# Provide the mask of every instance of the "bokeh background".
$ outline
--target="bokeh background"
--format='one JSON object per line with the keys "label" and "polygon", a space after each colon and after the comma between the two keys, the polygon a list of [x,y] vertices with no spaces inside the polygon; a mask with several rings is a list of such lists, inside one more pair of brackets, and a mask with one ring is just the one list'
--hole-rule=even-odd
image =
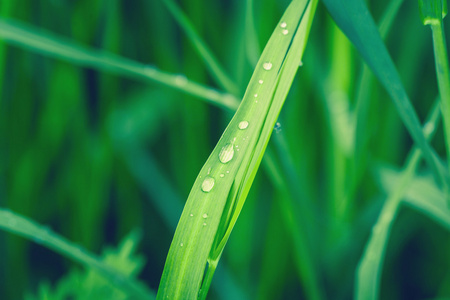
{"label": "bokeh background", "polygon": [[[156,292],[177,221],[194,180],[232,115],[232,111],[209,103],[200,98],[154,81],[101,71],[4,42],[0,37],[0,205],[39,223],[94,253],[101,254],[105,247],[116,247],[133,230],[141,230],[135,239],[136,251],[145,262],[137,277]],[[306,288],[298,273],[303,259],[312,262],[328,299],[352,299],[356,267],[375,221],[386,197],[387,190],[377,171],[380,165],[401,169],[412,146],[412,142],[387,94],[373,77],[361,88],[364,64],[354,48],[336,26],[323,5],[319,3],[303,62],[279,119],[280,124],[269,147],[274,163],[282,166],[277,174],[267,161],[263,163],[219,266],[209,299],[304,299]],[[0,0],[0,17],[16,20],[86,46],[107,51],[205,85],[224,93],[183,30],[160,0]],[[382,276],[381,299],[450,299],[450,235],[447,229],[414,209],[403,206],[391,232]],[[289,1],[260,0],[254,3],[254,20],[256,39],[250,39],[246,24],[246,1],[181,0],[177,2],[238,88],[237,99],[242,96],[252,72],[255,56],[264,46]],[[405,1],[392,24],[386,43],[419,116],[424,121],[438,93],[430,28],[422,26],[416,1]],[[53,290],[72,270],[84,270],[80,265],[30,240],[0,230],[0,299],[22,299],[27,295],[37,296],[44,285]],[[370,98],[363,155],[357,159],[348,152],[352,118],[358,97]],[[390,1],[369,0],[368,5],[376,21],[380,20]],[[300,257],[296,249],[298,230],[306,232],[310,257]],[[357,184],[343,211],[338,207],[346,196],[350,173],[356,164]],[[445,159],[443,132],[440,127],[432,143],[438,154]],[[287,217],[292,209],[302,212],[301,229]],[[418,172],[427,176],[429,168],[423,163]],[[444,18],[448,41],[450,21]]]}

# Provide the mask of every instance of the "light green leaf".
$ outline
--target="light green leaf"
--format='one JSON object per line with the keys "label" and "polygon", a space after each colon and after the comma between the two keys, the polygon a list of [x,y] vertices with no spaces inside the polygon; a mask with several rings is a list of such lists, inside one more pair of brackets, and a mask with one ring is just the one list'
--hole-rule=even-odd
{"label": "light green leaf", "polygon": [[[292,1],[270,39],[255,69],[240,107],[224,132],[220,140],[200,172],[194,184],[185,206],[169,251],[158,292],[158,299],[205,298],[214,271],[230,233],[236,221],[257,171],[277,118],[293,80],[304,50],[316,3],[304,0]],[[208,261],[208,270],[204,278],[204,271]],[[202,290],[199,296],[203,278]]]}

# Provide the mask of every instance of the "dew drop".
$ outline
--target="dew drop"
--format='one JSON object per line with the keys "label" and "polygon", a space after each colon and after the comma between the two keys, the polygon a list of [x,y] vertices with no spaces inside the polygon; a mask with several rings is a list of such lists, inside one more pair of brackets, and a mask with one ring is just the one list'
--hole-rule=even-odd
{"label": "dew drop", "polygon": [[225,163],[227,163],[233,158],[234,154],[233,143],[227,143],[221,150],[219,154],[219,158],[220,162]]}
{"label": "dew drop", "polygon": [[208,218],[208,215],[206,213],[201,216],[205,219]]}
{"label": "dew drop", "polygon": [[261,84],[263,83],[263,82],[262,78],[261,80],[258,81],[260,85]]}
{"label": "dew drop", "polygon": [[203,223],[203,226],[206,226],[207,224],[208,223]]}
{"label": "dew drop", "polygon": [[247,128],[249,124],[249,122],[247,121],[241,121],[238,126],[238,128],[242,130],[247,129]]}
{"label": "dew drop", "polygon": [[180,246],[183,247],[185,245],[182,243],[180,243]]}
{"label": "dew drop", "polygon": [[288,31],[289,30],[286,29],[282,30],[282,34],[285,35],[289,34],[288,33]]}
{"label": "dew drop", "polygon": [[286,22],[282,22],[280,25],[281,28],[286,28],[287,27],[287,23]]}
{"label": "dew drop", "polygon": [[268,62],[266,62],[263,64],[263,68],[268,71],[269,70],[273,69],[272,68],[272,63]]}
{"label": "dew drop", "polygon": [[254,94],[255,99],[257,96],[258,98],[258,94]]}
{"label": "dew drop", "polygon": [[195,216],[191,213],[190,216],[191,217]]}
{"label": "dew drop", "polygon": [[223,174],[218,175],[222,178],[226,175]]}
{"label": "dew drop", "polygon": [[226,171],[227,174],[231,173],[229,172],[231,171]]}
{"label": "dew drop", "polygon": [[207,176],[204,180],[201,187],[202,191],[207,193],[211,191],[214,186],[215,182],[215,179],[213,177]]}

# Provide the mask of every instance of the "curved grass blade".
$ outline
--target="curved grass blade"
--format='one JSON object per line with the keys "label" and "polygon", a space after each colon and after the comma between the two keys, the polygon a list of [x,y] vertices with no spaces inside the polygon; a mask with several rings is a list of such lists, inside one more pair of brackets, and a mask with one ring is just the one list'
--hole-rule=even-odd
{"label": "curved grass blade", "polygon": [[[415,147],[409,158],[406,166],[393,190],[389,194],[377,220],[357,269],[357,274],[355,288],[355,299],[364,300],[374,300],[378,298],[381,274],[386,248],[392,226],[407,188],[414,176],[416,168],[420,160],[422,154],[420,149]],[[436,102],[429,120],[424,127],[425,135],[429,137],[433,135],[437,127],[437,123],[439,119],[439,107]]]}
{"label": "curved grass blade", "polygon": [[[448,211],[446,206],[445,195],[436,185],[429,176],[415,176],[407,186],[402,203],[423,214],[449,230],[450,230],[450,214]],[[381,186],[389,193],[393,191],[395,187],[401,179],[401,173],[389,168],[382,168],[377,172],[381,182]]]}
{"label": "curved grass blade", "polygon": [[[303,52],[307,36],[298,34],[309,30],[311,20],[302,17],[310,1],[298,0],[291,3],[271,37],[257,65],[240,107],[224,132],[220,140],[200,172],[194,184],[185,206],[169,251],[158,292],[158,299],[205,298],[216,266],[232,228],[236,220],[255,175],[274,125],[286,95],[299,64],[287,65],[286,60],[292,62],[292,58],[296,55],[299,62]],[[200,293],[205,268],[208,261],[208,270]],[[300,20],[307,29],[299,30]]]}
{"label": "curved grass blade", "polygon": [[26,218],[5,209],[0,209],[0,228],[10,232],[32,240],[62,255],[79,262],[89,268],[93,269],[120,288],[135,299],[155,299],[154,294],[149,291],[148,288],[132,279],[125,276],[106,265],[93,255],[78,246],[76,246],[50,230],[31,221]]}
{"label": "curved grass blade", "polygon": [[[436,72],[437,74],[438,86],[441,99],[441,107],[443,118],[444,129],[448,168],[450,168],[450,72],[445,35],[443,23],[443,19],[447,13],[447,0],[419,0],[419,7],[422,19],[423,25],[430,25],[432,33]],[[450,193],[447,197],[448,206],[450,209]],[[447,189],[447,195],[449,192]]]}
{"label": "curved grass blade", "polygon": [[448,186],[448,174],[438,157],[426,140],[421,130],[420,122],[403,86],[397,71],[387,50],[382,40],[375,24],[363,0],[350,0],[346,1],[330,0],[322,0],[330,14],[341,29],[353,43],[358,50],[365,61],[385,88],[391,97],[403,122],[414,140],[421,149],[428,164],[432,169],[436,177],[444,186]]}
{"label": "curved grass blade", "polygon": [[6,42],[26,49],[30,49],[39,53],[64,60],[76,64],[130,77],[134,77],[155,82],[201,98],[217,106],[234,110],[238,107],[239,102],[233,95],[227,94],[222,94],[215,90],[189,80],[182,75],[176,75],[164,72],[153,66],[146,65],[108,52],[86,47],[66,39],[42,30],[37,29],[19,22],[0,18],[0,38]]}
{"label": "curved grass blade", "polygon": [[164,3],[172,15],[179,24],[181,28],[185,31],[195,48],[200,55],[200,57],[204,59],[206,67],[207,67],[212,75],[221,86],[227,91],[235,95],[239,94],[239,89],[236,85],[223,70],[216,59],[203,41],[198,35],[189,19],[186,17],[182,11],[173,0],[163,0],[162,2]]}

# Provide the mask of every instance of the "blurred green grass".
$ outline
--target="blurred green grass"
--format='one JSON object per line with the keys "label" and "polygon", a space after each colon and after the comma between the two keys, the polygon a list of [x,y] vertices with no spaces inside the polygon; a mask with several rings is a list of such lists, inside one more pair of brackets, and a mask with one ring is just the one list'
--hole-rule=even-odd
{"label": "blurred green grass", "polygon": [[[0,39],[0,205],[48,227],[97,254],[108,245],[116,245],[135,227],[143,228],[143,238],[138,252],[146,257],[146,263],[140,277],[154,292],[157,288],[176,223],[193,182],[230,118],[230,112],[208,104],[200,99],[154,82],[145,82],[77,65],[7,44]],[[360,90],[363,63],[354,48],[336,27],[323,6],[319,5],[304,59],[279,120],[282,128],[273,138],[284,141],[276,144],[272,155],[279,165],[286,164],[294,173],[275,174],[269,165],[260,171],[221,261],[210,299],[296,299],[304,297],[306,287],[299,279],[296,226],[288,217],[297,218],[296,210],[305,210],[309,219],[303,223],[325,293],[330,299],[350,299],[353,294],[356,267],[389,187],[373,175],[380,162],[402,168],[412,144],[387,94],[373,78]],[[88,46],[107,51],[174,74],[181,74],[191,80],[221,91],[185,35],[161,1],[51,1],[1,0],[0,17],[18,20]],[[450,234],[430,219],[405,206],[394,224],[382,277],[381,295],[382,299],[414,299],[450,297]],[[398,68],[404,85],[422,122],[438,93],[430,31],[421,24],[416,1],[405,1],[386,38],[387,46]],[[242,92],[248,83],[253,67],[246,50],[245,1],[184,0],[179,3],[199,34]],[[0,299],[22,299],[25,293],[37,294],[41,280],[54,283],[74,267],[72,262],[39,245],[2,231],[0,235]],[[346,107],[355,107],[358,92],[369,98],[363,156],[356,167],[361,178],[343,213],[338,205],[344,200],[354,158],[345,152],[348,135],[338,125],[346,122]],[[254,1],[255,27],[259,45],[264,45],[289,1]],[[378,21],[390,1],[369,1],[368,6]],[[440,157],[445,157],[444,140],[440,126],[432,143]],[[417,173],[429,177],[429,169],[422,164]],[[447,36],[450,31],[449,21],[444,19]]]}

